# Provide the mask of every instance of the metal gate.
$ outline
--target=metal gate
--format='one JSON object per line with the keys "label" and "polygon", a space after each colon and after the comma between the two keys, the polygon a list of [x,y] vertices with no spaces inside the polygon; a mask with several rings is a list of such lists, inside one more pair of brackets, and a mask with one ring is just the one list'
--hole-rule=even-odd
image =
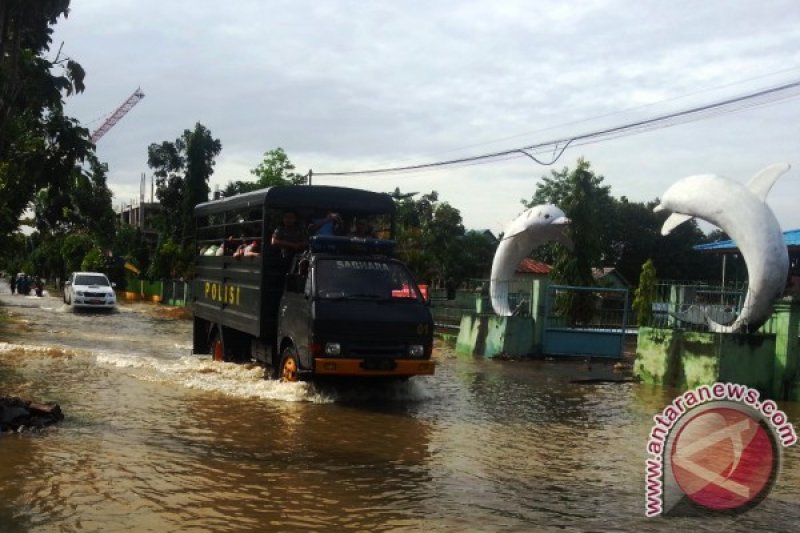
{"label": "metal gate", "polygon": [[617,358],[622,358],[628,315],[628,289],[623,289],[553,285],[548,288],[546,297],[542,344],[544,355],[581,357],[590,356]]}

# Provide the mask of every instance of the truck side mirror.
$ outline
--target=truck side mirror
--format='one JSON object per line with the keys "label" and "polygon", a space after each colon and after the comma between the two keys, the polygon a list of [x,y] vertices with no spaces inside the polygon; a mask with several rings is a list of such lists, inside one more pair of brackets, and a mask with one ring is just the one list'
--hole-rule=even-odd
{"label": "truck side mirror", "polygon": [[424,302],[428,305],[430,305],[429,285],[425,284],[418,284],[418,288],[420,293],[422,296]]}

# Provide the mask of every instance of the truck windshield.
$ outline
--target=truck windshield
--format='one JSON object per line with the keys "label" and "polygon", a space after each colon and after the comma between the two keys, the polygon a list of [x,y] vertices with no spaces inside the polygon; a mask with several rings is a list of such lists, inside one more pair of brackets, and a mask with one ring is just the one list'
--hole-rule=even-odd
{"label": "truck windshield", "polygon": [[416,284],[408,271],[401,264],[385,261],[368,259],[360,260],[341,260],[327,259],[318,261],[316,265],[316,295],[323,299],[364,299],[385,300],[400,299],[408,301],[423,301]]}

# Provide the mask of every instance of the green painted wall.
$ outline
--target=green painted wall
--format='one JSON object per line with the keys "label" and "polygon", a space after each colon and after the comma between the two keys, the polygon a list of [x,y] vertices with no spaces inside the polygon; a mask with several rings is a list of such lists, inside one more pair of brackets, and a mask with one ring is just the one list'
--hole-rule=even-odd
{"label": "green painted wall", "polygon": [[776,304],[772,327],[776,333],[736,334],[721,334],[705,332],[690,332],[678,329],[640,327],[638,335],[637,356],[634,365],[634,374],[646,383],[688,389],[718,381],[742,384],[759,390],[763,396],[781,400],[786,399],[800,402],[800,302]]}
{"label": "green painted wall", "polygon": [[502,355],[513,357],[522,357],[534,353],[534,320],[529,317],[503,317],[486,314],[467,313],[462,316],[459,333],[456,343],[456,353],[460,355],[475,356],[481,356],[491,358]]}

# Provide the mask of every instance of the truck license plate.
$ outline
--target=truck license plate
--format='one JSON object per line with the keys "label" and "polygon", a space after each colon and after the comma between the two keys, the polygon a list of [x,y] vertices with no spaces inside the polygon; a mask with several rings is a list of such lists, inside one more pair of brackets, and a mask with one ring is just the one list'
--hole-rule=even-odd
{"label": "truck license plate", "polygon": [[395,361],[391,359],[381,358],[374,358],[370,359],[366,359],[362,361],[361,366],[364,370],[368,370],[387,371],[394,370],[397,366]]}

